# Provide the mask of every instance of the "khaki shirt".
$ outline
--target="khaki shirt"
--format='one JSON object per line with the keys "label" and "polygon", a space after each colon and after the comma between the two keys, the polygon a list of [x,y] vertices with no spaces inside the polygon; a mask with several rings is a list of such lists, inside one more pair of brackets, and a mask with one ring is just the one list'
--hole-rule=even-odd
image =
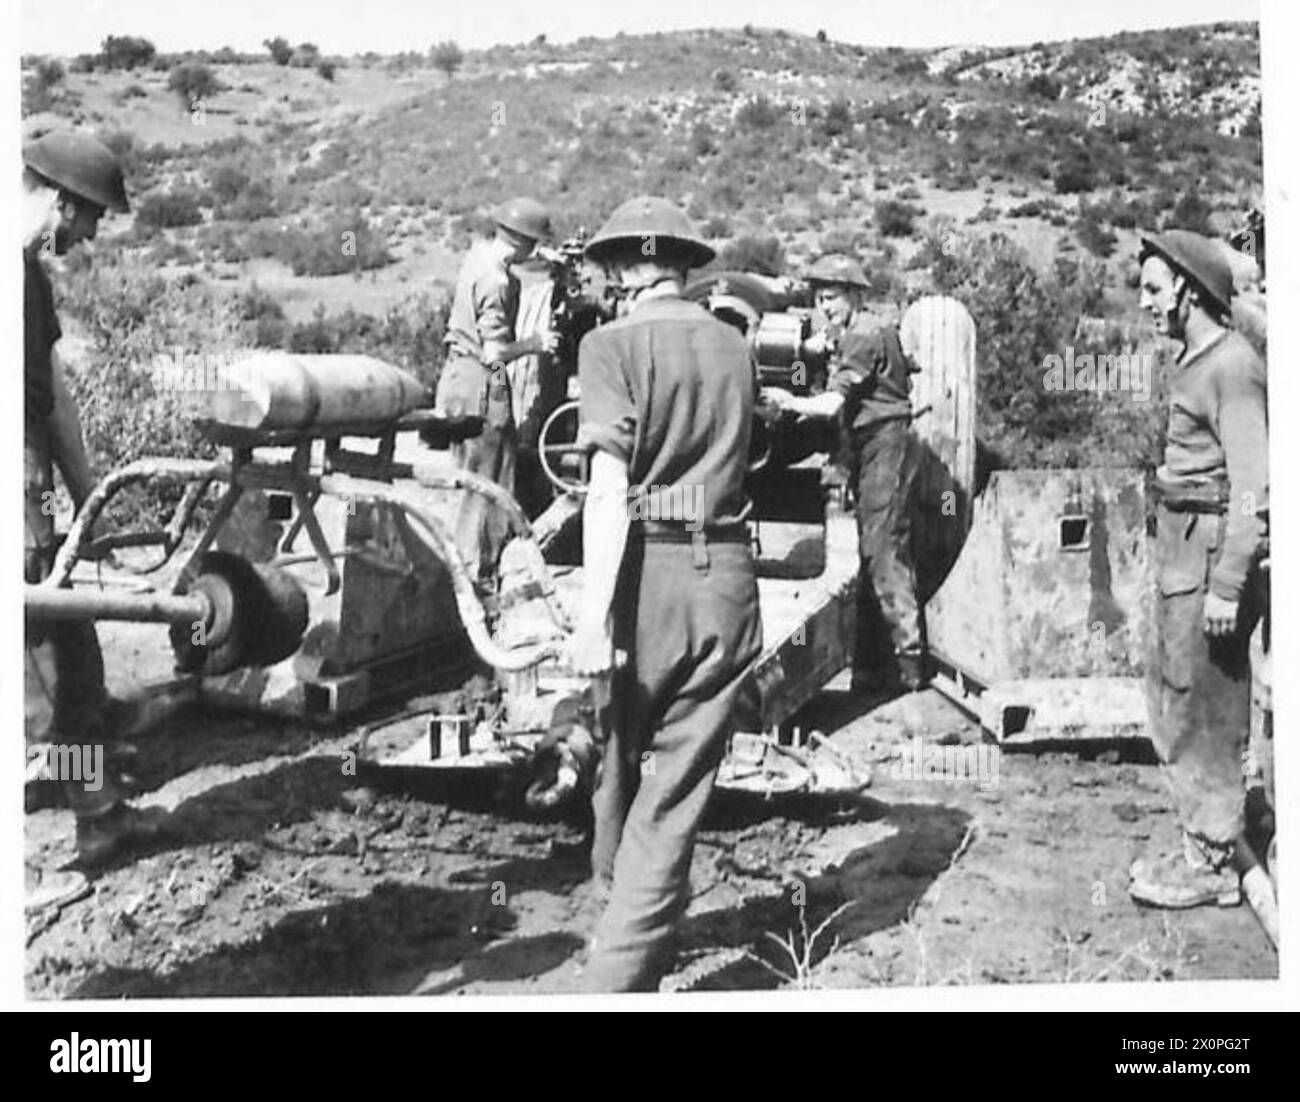
{"label": "khaki shirt", "polygon": [[739,523],[747,517],[751,506],[743,485],[747,469],[756,387],[756,374],[745,340],[735,329],[713,317],[704,307],[671,293],[639,298],[626,316],[587,333],[579,347],[580,422],[578,442],[610,453],[628,464],[630,494],[641,518],[719,526]]}
{"label": "khaki shirt", "polygon": [[446,342],[452,352],[474,358],[486,365],[500,360],[502,346],[515,340],[515,326],[519,308],[520,286],[505,260],[500,244],[493,240],[476,242],[467,255],[461,267],[448,323]]}
{"label": "khaki shirt", "polygon": [[844,335],[834,358],[828,387],[844,396],[843,424],[856,437],[884,422],[911,418],[910,376],[918,370],[916,364],[903,352],[896,327],[886,326],[868,330],[855,322]]}
{"label": "khaki shirt", "polygon": [[1223,554],[1210,582],[1210,591],[1227,600],[1238,600],[1264,538],[1268,479],[1266,380],[1264,363],[1241,333],[1229,331],[1181,362],[1171,389],[1164,461],[1159,473],[1164,480],[1194,486],[1226,481],[1229,491],[1227,531]]}

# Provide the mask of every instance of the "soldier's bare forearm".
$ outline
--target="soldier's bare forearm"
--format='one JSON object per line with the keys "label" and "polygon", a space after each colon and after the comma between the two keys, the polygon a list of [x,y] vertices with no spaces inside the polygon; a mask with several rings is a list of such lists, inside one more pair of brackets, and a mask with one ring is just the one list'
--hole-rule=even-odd
{"label": "soldier's bare forearm", "polygon": [[534,336],[515,341],[495,343],[485,348],[484,357],[488,364],[504,365],[524,356],[540,354],[545,350],[545,345],[541,338]]}
{"label": "soldier's bare forearm", "polygon": [[593,456],[584,513],[583,556],[585,578],[583,601],[579,624],[579,629],[602,630],[609,624],[614,595],[626,545],[629,517],[627,504],[628,472],[626,463],[607,452],[597,450]]}
{"label": "soldier's bare forearm", "polygon": [[789,400],[787,407],[797,413],[807,417],[833,418],[838,415],[844,403],[844,396],[836,391],[828,391],[814,396],[796,396]]}
{"label": "soldier's bare forearm", "polygon": [[94,481],[86,455],[79,414],[66,382],[61,364],[56,354],[52,354],[52,379],[54,406],[49,418],[52,457],[64,480],[76,508],[79,508],[94,486]]}

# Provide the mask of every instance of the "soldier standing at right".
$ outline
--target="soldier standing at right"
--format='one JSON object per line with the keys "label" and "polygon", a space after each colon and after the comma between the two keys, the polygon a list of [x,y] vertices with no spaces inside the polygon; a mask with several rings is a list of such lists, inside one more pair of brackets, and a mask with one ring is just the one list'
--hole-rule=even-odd
{"label": "soldier standing at right", "polygon": [[1149,905],[1178,909],[1214,902],[1229,906],[1240,901],[1240,884],[1230,862],[1246,825],[1244,769],[1250,719],[1249,636],[1262,611],[1257,568],[1263,544],[1268,475],[1265,365],[1245,338],[1228,328],[1233,294],[1232,273],[1217,243],[1193,232],[1175,230],[1142,238],[1141,305],[1154,317],[1158,331],[1183,344],[1172,386],[1164,462],[1156,473],[1157,523],[1154,557],[1157,588],[1156,653],[1147,673],[1153,741],[1164,763],[1183,831],[1182,851],[1144,856],[1132,864],[1130,894]]}

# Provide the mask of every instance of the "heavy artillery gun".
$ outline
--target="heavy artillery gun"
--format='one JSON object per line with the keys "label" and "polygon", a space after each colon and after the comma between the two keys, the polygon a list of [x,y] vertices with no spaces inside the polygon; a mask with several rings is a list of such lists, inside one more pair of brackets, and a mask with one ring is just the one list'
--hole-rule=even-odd
{"label": "heavy artillery gun", "polygon": [[[558,804],[591,772],[608,684],[572,676],[559,662],[579,574],[547,563],[532,524],[516,500],[491,481],[454,468],[436,453],[412,446],[419,430],[444,428],[414,377],[373,357],[268,353],[236,363],[220,388],[198,394],[198,428],[224,451],[216,461],[148,457],[113,472],[98,484],[76,517],[46,581],[25,587],[25,615],[32,625],[67,619],[150,622],[168,626],[177,676],[207,706],[291,716],[332,723],[372,719],[357,737],[361,759],[399,766],[534,768],[528,802],[541,809]],[[480,495],[506,519],[511,534],[489,585],[471,571],[453,523],[464,494]],[[121,531],[91,538],[119,493],[139,486],[170,487],[180,500],[168,522],[145,531]],[[129,584],[86,584],[79,562],[128,548],[132,557],[158,552]]]}
{"label": "heavy artillery gun", "polygon": [[[567,623],[527,519],[513,498],[487,479],[439,464],[396,455],[399,434],[436,424],[423,387],[404,371],[365,356],[298,356],[274,352],[237,363],[222,388],[200,394],[199,430],[227,453],[216,461],[145,458],[112,473],[96,487],[75,519],[47,580],[24,590],[28,622],[74,619],[147,621],[169,625],[177,673],[190,681],[207,704],[338,721],[371,706],[433,689],[476,670],[493,670],[507,678],[556,653]],[[486,595],[476,586],[458,547],[451,521],[454,503],[463,493],[480,495],[505,516],[511,530],[514,589]],[[116,496],[128,487],[144,485],[180,490],[180,501],[168,523],[155,529],[87,538]],[[80,559],[123,547],[156,548],[162,555],[147,570],[152,587],[127,589],[70,585]],[[491,630],[499,604],[522,596],[543,612],[548,629],[533,639],[503,644]],[[212,511],[196,537],[190,530],[200,505],[207,500]],[[527,727],[548,729],[535,707]]]}

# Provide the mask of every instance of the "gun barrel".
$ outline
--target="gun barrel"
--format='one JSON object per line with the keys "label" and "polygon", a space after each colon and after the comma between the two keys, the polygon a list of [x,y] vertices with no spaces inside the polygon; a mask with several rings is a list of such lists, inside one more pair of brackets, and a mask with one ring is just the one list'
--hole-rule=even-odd
{"label": "gun barrel", "polygon": [[191,593],[183,595],[126,593],[28,584],[25,588],[24,599],[25,618],[37,622],[94,621],[106,620],[165,623],[183,625],[206,622],[211,612],[208,599],[202,593]]}

